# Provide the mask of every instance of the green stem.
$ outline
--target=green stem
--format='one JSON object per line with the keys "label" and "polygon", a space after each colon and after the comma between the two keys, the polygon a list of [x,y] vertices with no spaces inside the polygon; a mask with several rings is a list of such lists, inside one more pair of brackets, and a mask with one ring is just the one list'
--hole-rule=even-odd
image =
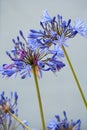
{"label": "green stem", "polygon": [[17,121],[24,127],[28,130],[30,130],[30,128],[23,123],[20,119],[9,111],[8,113]]}
{"label": "green stem", "polygon": [[85,106],[87,110],[87,104],[84,94],[82,90],[79,82],[74,70],[68,55],[63,45],[62,48],[64,52],[69,65],[75,80],[79,90],[82,98]]}
{"label": "green stem", "polygon": [[45,124],[43,110],[41,100],[39,88],[37,76],[35,66],[32,66],[33,73],[36,87],[37,95],[39,106],[41,119],[42,125],[42,130],[45,130],[46,129]]}

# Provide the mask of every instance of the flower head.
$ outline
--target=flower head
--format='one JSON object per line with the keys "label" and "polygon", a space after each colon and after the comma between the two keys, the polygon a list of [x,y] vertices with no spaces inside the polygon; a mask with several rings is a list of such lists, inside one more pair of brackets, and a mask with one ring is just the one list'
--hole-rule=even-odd
{"label": "flower head", "polygon": [[47,127],[48,129],[49,130],[80,130],[81,122],[80,120],[74,121],[73,120],[69,121],[68,121],[65,110],[64,112],[64,118],[65,119],[61,120],[59,115],[57,115],[55,116],[57,121],[53,120],[50,121]]}
{"label": "flower head", "polygon": [[13,92],[11,92],[11,98],[5,97],[5,95],[4,91],[3,91],[0,96],[0,110],[4,113],[8,113],[10,111],[13,113],[15,113],[15,110],[14,110],[17,105],[18,96],[16,91],[14,94],[14,102],[12,102],[13,96]]}
{"label": "flower head", "polygon": [[[14,119],[12,116],[13,115],[15,115],[17,118],[18,114],[18,110],[17,105],[18,97],[17,92],[13,92],[15,93],[11,92],[10,94],[10,98],[6,96],[5,97],[5,92],[3,91],[0,95],[0,130],[18,130],[19,126],[21,126],[19,127],[23,129],[21,130],[25,130],[25,127],[23,126],[15,120]],[[28,126],[28,122],[25,120],[22,122],[27,126]]]}
{"label": "flower head", "polygon": [[37,31],[33,29],[30,30],[29,35],[29,39],[33,39],[37,40],[38,43],[40,47],[45,48],[43,47],[48,47],[48,48],[53,45],[55,46],[55,45],[59,46],[66,45],[66,42],[67,40],[76,36],[76,34],[81,34],[83,36],[87,37],[87,28],[84,22],[85,21],[82,21],[78,19],[75,22],[73,27],[71,24],[71,19],[67,20],[67,21],[63,19],[61,15],[58,14],[56,18],[55,16],[52,18],[50,17],[47,11],[48,10],[44,11],[43,15],[42,16],[42,20],[41,18],[40,24],[42,28],[42,30]]}
{"label": "flower head", "polygon": [[13,38],[14,48],[11,52],[10,54],[7,50],[6,54],[9,56],[13,63],[9,64],[10,65],[4,64],[3,64],[2,68],[1,66],[0,72],[1,72],[3,76],[11,77],[12,75],[16,75],[19,71],[22,79],[23,79],[27,76],[31,76],[32,68],[35,67],[37,76],[40,77],[42,73],[42,71],[46,71],[50,70],[54,72],[55,72],[65,66],[65,64],[60,60],[59,59],[58,52],[57,54],[58,50],[54,52],[54,50],[49,50],[48,48],[44,48],[42,49],[38,46],[35,44],[34,45],[34,41],[36,43],[34,40],[32,46],[30,42],[30,45],[25,38],[21,30],[20,32],[20,36],[21,34],[22,39],[24,39],[24,42],[21,41],[19,37],[17,37],[17,43]]}
{"label": "flower head", "polygon": [[15,91],[14,95],[12,91],[11,94],[10,98],[6,97],[5,96],[5,92],[2,92],[0,95],[0,130],[11,130],[15,129],[16,130],[16,126],[13,126],[13,123],[14,121],[9,113],[9,111],[17,116],[18,116],[18,112],[17,105],[18,96],[16,92]]}
{"label": "flower head", "polygon": [[71,19],[70,19],[67,21],[63,20],[62,16],[61,15],[57,15],[57,19],[55,16],[52,18],[49,16],[47,10],[45,11],[44,12],[42,16],[42,21],[41,19],[40,24],[43,30],[36,31],[36,30],[31,29],[29,33],[29,38],[32,39],[37,39],[39,45],[40,43],[43,46],[48,47],[52,45],[52,44],[55,45],[57,44],[57,46],[61,46],[64,45],[66,40],[70,38],[72,38],[77,34],[77,30],[73,29],[73,27],[71,25]]}

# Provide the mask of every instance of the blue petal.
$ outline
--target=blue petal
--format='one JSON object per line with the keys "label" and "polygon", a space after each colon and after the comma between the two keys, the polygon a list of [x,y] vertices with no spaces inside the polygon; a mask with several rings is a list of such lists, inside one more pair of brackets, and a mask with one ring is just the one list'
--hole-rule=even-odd
{"label": "blue petal", "polygon": [[47,10],[46,9],[43,13],[41,21],[42,23],[47,22],[51,22],[53,20],[49,15]]}

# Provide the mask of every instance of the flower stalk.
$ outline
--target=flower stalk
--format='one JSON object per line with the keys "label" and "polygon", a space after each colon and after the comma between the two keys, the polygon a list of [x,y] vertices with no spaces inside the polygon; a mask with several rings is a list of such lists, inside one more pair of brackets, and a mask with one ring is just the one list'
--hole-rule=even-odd
{"label": "flower stalk", "polygon": [[41,99],[39,88],[37,76],[35,66],[33,65],[32,67],[34,79],[36,87],[37,95],[39,106],[40,113],[42,125],[42,130],[46,130],[45,124],[43,111]]}
{"label": "flower stalk", "polygon": [[30,130],[30,128],[23,123],[20,119],[9,111],[8,113],[17,121],[24,127],[27,129],[25,130]]}
{"label": "flower stalk", "polygon": [[77,85],[82,98],[85,106],[87,110],[87,102],[85,98],[84,94],[82,90],[79,82],[73,67],[68,55],[63,45],[62,48],[64,52],[69,65],[72,72],[72,73]]}

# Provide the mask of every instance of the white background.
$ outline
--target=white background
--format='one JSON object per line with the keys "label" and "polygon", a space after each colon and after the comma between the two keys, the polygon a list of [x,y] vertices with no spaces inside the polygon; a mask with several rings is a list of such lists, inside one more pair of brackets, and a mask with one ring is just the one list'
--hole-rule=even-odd
{"label": "white background", "polygon": [[[0,64],[7,63],[11,63],[9,57],[5,54],[6,50],[10,51],[12,49],[13,45],[11,39],[16,37],[19,33],[20,28],[24,33],[26,38],[27,38],[29,29],[34,28],[32,29],[37,29],[37,30],[41,28],[39,22],[41,18],[42,13],[46,8],[52,17],[58,14],[62,15],[65,20],[72,19],[72,25],[74,21],[77,17],[78,17],[85,21],[87,24],[87,1],[85,0],[31,0],[0,0]],[[63,110],[65,110],[67,114],[69,120],[74,119],[72,120],[76,120],[80,118],[82,122],[82,130],[87,130],[87,111],[85,107],[79,92],[76,84],[73,78],[72,74],[68,65],[66,59],[64,59],[64,63],[66,64],[66,67],[59,72],[58,72],[56,77],[52,72],[47,72],[43,73],[43,78],[39,80],[40,89],[42,102],[46,125],[48,124],[49,120],[49,119],[53,119],[55,114],[59,114],[63,120]],[[21,80],[19,76],[16,78],[4,79],[0,78],[0,92],[5,91],[8,96],[10,95],[10,91],[17,91],[19,96],[18,105],[19,111],[19,115],[20,119],[24,120],[25,119],[29,122],[30,128],[36,128],[39,130],[41,129],[41,123],[40,118],[37,98],[35,86],[33,78],[33,76],[24,80]],[[72,62],[74,68],[79,80],[86,98],[87,100],[87,45],[87,39],[78,35],[73,39],[70,39],[67,44],[70,46],[66,49]]]}

